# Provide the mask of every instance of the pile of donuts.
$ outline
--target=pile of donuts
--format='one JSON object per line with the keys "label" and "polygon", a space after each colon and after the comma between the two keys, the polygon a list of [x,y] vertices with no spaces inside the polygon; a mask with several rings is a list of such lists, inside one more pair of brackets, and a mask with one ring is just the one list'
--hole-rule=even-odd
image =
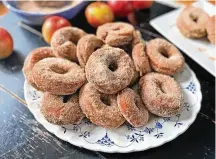
{"label": "pile of donuts", "polygon": [[[45,92],[41,104],[40,111],[49,122],[54,124],[61,125],[74,124],[79,122],[85,117],[95,124],[108,129],[114,129],[119,127],[126,121],[136,128],[147,124],[151,113],[158,116],[165,117],[169,117],[175,115],[181,111],[183,106],[183,96],[180,87],[172,76],[179,72],[183,69],[184,62],[184,58],[176,47],[164,39],[153,39],[147,44],[142,40],[140,31],[135,30],[133,26],[127,23],[119,22],[109,23],[99,26],[95,35],[91,34],[86,34],[83,30],[73,27],[65,27],[56,31],[53,36],[51,42],[51,47],[43,47],[33,50],[26,59],[24,64],[23,71],[27,82],[37,89],[41,91]],[[133,89],[138,84],[140,89]]]}
{"label": "pile of donuts", "polygon": [[188,38],[192,38],[196,39],[203,38],[207,36],[208,40],[213,44],[216,45],[216,31],[215,29],[216,17],[215,15],[210,17],[203,9],[194,7],[195,6],[189,6],[185,8],[184,8],[177,19],[177,26],[182,34],[186,37]]}

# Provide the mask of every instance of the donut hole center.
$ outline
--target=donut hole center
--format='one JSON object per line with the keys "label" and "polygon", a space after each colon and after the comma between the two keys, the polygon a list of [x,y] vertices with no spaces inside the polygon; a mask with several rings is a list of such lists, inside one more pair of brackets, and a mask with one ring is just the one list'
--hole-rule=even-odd
{"label": "donut hole center", "polygon": [[161,92],[166,94],[166,90],[164,88],[163,84],[160,82],[157,83],[159,89],[160,89]]}
{"label": "donut hole center", "polygon": [[52,71],[58,74],[64,74],[68,72],[68,71],[60,67],[56,66],[52,66],[51,69]]}
{"label": "donut hole center", "polygon": [[193,22],[197,23],[198,19],[198,16],[194,15],[195,14],[190,14],[190,18],[194,21]]}
{"label": "donut hole center", "polygon": [[101,102],[108,106],[111,106],[111,102],[109,97],[105,95],[101,95],[100,98]]}
{"label": "donut hole center", "polygon": [[67,103],[69,100],[71,96],[72,95],[66,95],[64,96],[63,97],[63,103]]}
{"label": "donut hole center", "polygon": [[113,72],[117,70],[118,68],[117,62],[116,61],[112,61],[108,66],[109,70],[111,70]]}
{"label": "donut hole center", "polygon": [[169,58],[169,55],[166,49],[162,48],[158,48],[160,49],[158,50],[161,55],[166,58]]}

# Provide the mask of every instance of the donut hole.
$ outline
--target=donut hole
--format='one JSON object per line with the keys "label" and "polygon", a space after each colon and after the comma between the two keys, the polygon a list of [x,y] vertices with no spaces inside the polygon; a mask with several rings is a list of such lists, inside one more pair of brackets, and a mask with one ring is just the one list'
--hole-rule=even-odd
{"label": "donut hole", "polygon": [[158,49],[160,50],[158,50],[161,55],[166,58],[169,58],[169,55],[166,49],[162,47],[160,48]]}
{"label": "donut hole", "polygon": [[68,71],[58,66],[55,66],[55,65],[50,68],[53,72],[54,72],[58,74],[64,74],[68,72]]}
{"label": "donut hole", "polygon": [[109,70],[111,70],[113,72],[117,70],[118,68],[117,62],[116,61],[112,61],[108,66]]}
{"label": "donut hole", "polygon": [[162,83],[160,82],[158,82],[158,86],[161,92],[166,94],[166,92]]}
{"label": "donut hole", "polygon": [[100,98],[101,102],[108,106],[111,106],[111,102],[109,97],[106,95],[101,95]]}
{"label": "donut hole", "polygon": [[72,95],[66,95],[64,96],[63,97],[63,103],[67,103],[69,100],[71,96]]}
{"label": "donut hole", "polygon": [[161,92],[166,94],[167,91],[166,90],[164,87],[164,85],[161,81],[157,80],[155,80],[156,88],[158,88],[158,91],[162,91]]}
{"label": "donut hole", "polygon": [[194,15],[195,14],[190,14],[190,18],[194,21],[193,22],[197,23],[198,19],[198,16]]}

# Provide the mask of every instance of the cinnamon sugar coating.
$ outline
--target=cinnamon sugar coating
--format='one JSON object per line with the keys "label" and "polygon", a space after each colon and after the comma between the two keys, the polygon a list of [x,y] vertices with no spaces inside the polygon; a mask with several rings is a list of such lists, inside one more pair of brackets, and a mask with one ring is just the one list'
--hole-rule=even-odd
{"label": "cinnamon sugar coating", "polygon": [[79,99],[78,94],[74,94],[66,98],[69,100],[65,101],[64,100],[65,97],[61,96],[53,95],[47,92],[45,92],[42,100],[40,110],[42,114],[43,114],[47,121],[54,124],[61,125],[75,124],[80,122],[83,119],[84,115],[79,105]]}
{"label": "cinnamon sugar coating", "polygon": [[153,69],[158,72],[161,73],[169,75],[173,75],[182,70],[184,65],[184,58],[180,52],[174,45],[163,39],[157,38],[150,41],[147,46],[147,52],[146,52],[149,58],[149,60]]}
{"label": "cinnamon sugar coating", "polygon": [[115,129],[122,125],[125,121],[125,120],[120,111],[117,104],[117,95],[109,95],[101,93],[90,83],[88,83],[82,87],[80,91],[79,100],[80,105],[83,112],[90,121],[95,124],[99,126],[101,126],[108,129]]}
{"label": "cinnamon sugar coating", "polygon": [[34,78],[32,78],[32,70],[35,64],[41,60],[45,58],[51,57],[55,57],[53,53],[53,49],[52,51],[51,47],[42,47],[35,49],[29,53],[29,54],[26,58],[24,63],[23,70],[24,75],[28,83],[32,85],[33,87],[37,88],[36,84],[35,86]]}
{"label": "cinnamon sugar coating", "polygon": [[133,33],[133,38],[131,44],[132,44],[132,48],[137,44],[141,42],[145,43],[143,39],[142,38],[141,32],[139,30],[135,30]]}
{"label": "cinnamon sugar coating", "polygon": [[114,94],[118,92],[128,86],[132,80],[134,76],[134,67],[133,63],[131,59],[122,49],[110,47],[106,46],[108,47],[104,47],[97,50],[90,56],[88,61],[85,67],[86,75],[88,81],[93,84],[96,89],[103,93],[110,94]]}
{"label": "cinnamon sugar coating", "polygon": [[[182,70],[184,63],[184,58],[175,46],[163,39],[155,39],[150,41],[147,46],[142,38],[141,33],[130,24],[119,22],[115,23],[108,23],[98,27],[96,36],[92,34],[86,34],[83,30],[73,27],[68,27],[62,28],[55,32],[51,41],[51,47],[44,47],[33,50],[26,59],[23,69],[24,74],[28,82],[37,89],[45,92],[42,100],[41,111],[44,116],[49,122],[59,125],[75,124],[81,121],[85,115],[93,123],[108,129],[115,129],[121,126],[127,120],[133,127],[139,127],[148,124],[149,112],[162,117],[169,117],[181,112],[183,105],[183,96],[180,88],[176,81],[168,75],[173,75]],[[78,61],[81,67],[77,64],[71,61]],[[160,73],[150,73],[153,70]],[[210,28],[208,32],[212,32],[212,28]],[[78,95],[77,90],[81,88]],[[137,84],[139,79],[139,89]],[[135,90],[133,90],[127,87],[131,87]]]}
{"label": "cinnamon sugar coating", "polygon": [[209,19],[206,27],[209,41],[213,44],[216,45],[216,27],[215,22],[216,24],[216,15],[213,16],[209,18]]}
{"label": "cinnamon sugar coating", "polygon": [[86,62],[87,64],[88,59],[93,52],[97,49],[101,47],[103,45],[103,41],[96,37],[96,36],[92,34],[88,34],[84,36],[78,41],[77,48],[77,56],[79,63],[81,67],[85,67]]}
{"label": "cinnamon sugar coating", "polygon": [[190,7],[186,7],[180,14],[177,19],[177,20],[176,24],[180,31],[185,37],[192,38],[201,38],[205,36],[206,36],[206,25],[208,21],[209,16],[208,15],[205,11],[200,8],[192,7],[194,6],[188,6]]}
{"label": "cinnamon sugar coating", "polygon": [[132,59],[133,59],[136,70],[137,71],[141,74],[139,75],[142,76],[147,73],[151,72],[151,67],[147,56],[145,52],[145,50],[146,46],[144,42],[141,42],[137,44],[133,47],[132,54]]}
{"label": "cinnamon sugar coating", "polygon": [[51,45],[54,49],[54,54],[55,52],[56,57],[60,57],[68,59],[73,61],[77,61],[76,52],[76,45],[79,39],[86,34],[83,30],[75,27],[64,27],[62,28],[57,30],[53,35],[51,41]]}
{"label": "cinnamon sugar coating", "polygon": [[37,86],[43,90],[52,94],[59,95],[67,95],[72,94],[84,84],[86,80],[85,74],[83,69],[78,65],[65,59],[57,58],[47,58],[38,62],[34,67],[32,71],[32,74],[35,82]]}
{"label": "cinnamon sugar coating", "polygon": [[148,123],[149,115],[148,111],[144,105],[139,95],[133,90],[129,88],[125,88],[125,89],[118,93],[117,100],[119,108],[121,112],[125,118],[132,126],[136,127],[140,127],[145,125]]}
{"label": "cinnamon sugar coating", "polygon": [[102,25],[98,27],[96,34],[98,38],[102,39],[104,42],[105,43],[111,46],[120,46],[125,45],[131,43],[132,39],[133,39],[133,35],[134,27],[131,25],[127,23],[121,22],[117,22],[113,23],[107,23]]}
{"label": "cinnamon sugar coating", "polygon": [[149,111],[154,114],[159,116],[166,117],[170,117],[175,115],[181,111],[183,107],[183,94],[182,94],[180,86],[178,84],[172,77],[165,75],[157,73],[149,73],[141,78],[139,83],[141,96],[143,102]]}

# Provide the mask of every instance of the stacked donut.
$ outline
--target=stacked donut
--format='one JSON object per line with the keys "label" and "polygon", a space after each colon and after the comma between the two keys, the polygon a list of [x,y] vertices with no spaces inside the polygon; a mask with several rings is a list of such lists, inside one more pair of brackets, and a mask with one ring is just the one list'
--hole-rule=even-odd
{"label": "stacked donut", "polygon": [[51,43],[51,47],[44,47],[38,48],[34,50],[29,54],[24,63],[23,70],[24,75],[28,83],[37,89],[44,92],[44,96],[40,108],[42,113],[47,120],[52,123],[62,125],[77,123],[83,119],[84,115],[81,109],[79,104],[79,100],[78,89],[82,87],[86,82],[85,70],[76,63],[76,44],[81,37],[86,34],[83,30],[73,27],[65,27],[55,32],[52,39]]}
{"label": "stacked donut", "polygon": [[177,26],[182,34],[186,37],[191,38],[199,39],[207,36],[208,40],[213,44],[216,45],[216,38],[215,21],[216,17],[215,15],[210,17],[209,16],[205,11],[200,8],[197,8],[192,6],[188,6],[182,11],[177,19]]}
{"label": "stacked donut", "polygon": [[[122,22],[108,23],[98,27],[96,35],[86,33],[80,29],[72,27],[67,27],[57,30],[51,39],[51,47],[44,47],[33,50],[28,56],[25,61],[23,71],[27,82],[37,89],[45,92],[40,108],[43,115],[49,122],[60,125],[73,124],[80,122],[85,115],[94,124],[110,129],[114,129],[119,127],[126,121],[135,127],[145,126],[148,122],[150,113],[164,117],[169,117],[174,115],[181,111],[183,104],[183,98],[181,90],[177,82],[171,77],[182,70],[184,63],[184,58],[175,46],[163,39],[155,39],[150,41],[148,45],[142,40],[140,32],[134,29],[132,25]],[[132,89],[138,82],[139,84],[139,90]]]}

